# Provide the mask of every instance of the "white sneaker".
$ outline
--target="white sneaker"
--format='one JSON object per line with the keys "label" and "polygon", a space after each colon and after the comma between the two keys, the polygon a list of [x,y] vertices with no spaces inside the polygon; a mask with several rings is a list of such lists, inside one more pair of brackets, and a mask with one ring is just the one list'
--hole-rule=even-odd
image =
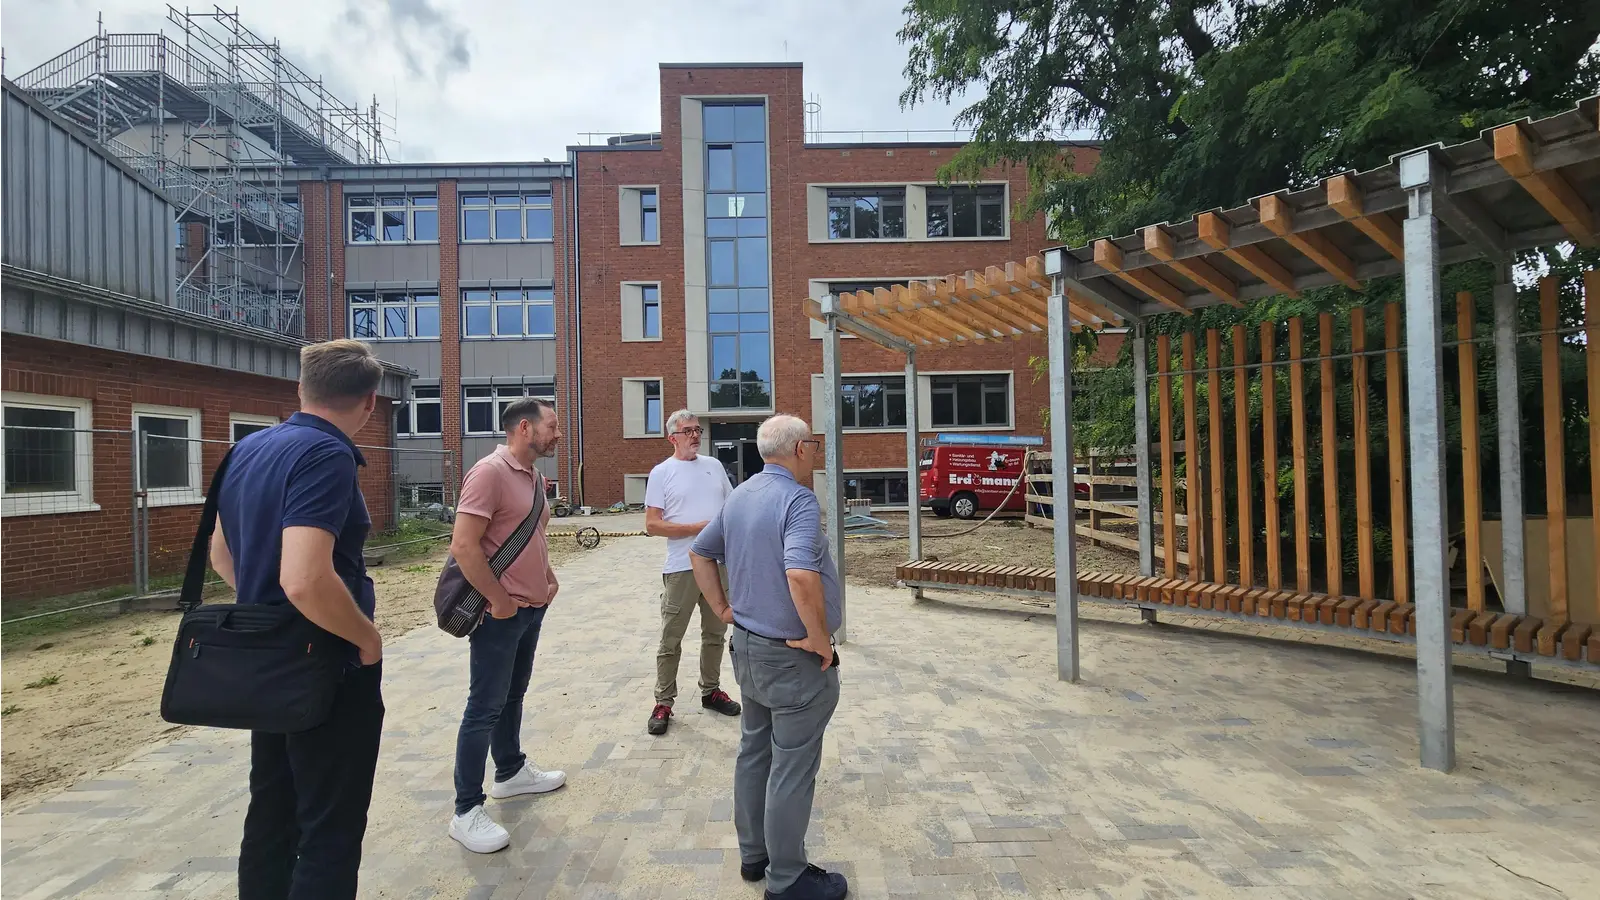
{"label": "white sneaker", "polygon": [[562,770],[543,771],[530,762],[525,762],[524,767],[508,781],[491,783],[488,794],[495,799],[503,799],[526,794],[537,794],[553,791],[565,784],[565,774]]}
{"label": "white sneaker", "polygon": [[453,816],[449,828],[449,835],[470,851],[484,854],[496,852],[508,846],[510,839],[508,831],[491,819],[482,805],[475,807],[466,814]]}

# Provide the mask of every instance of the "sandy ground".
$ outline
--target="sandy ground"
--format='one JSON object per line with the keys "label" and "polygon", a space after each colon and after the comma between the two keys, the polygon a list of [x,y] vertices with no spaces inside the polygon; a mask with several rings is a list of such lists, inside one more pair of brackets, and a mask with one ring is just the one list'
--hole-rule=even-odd
{"label": "sandy ground", "polygon": [[[49,794],[91,773],[114,766],[151,742],[168,739],[186,730],[160,719],[159,701],[179,616],[174,611],[128,613],[7,647],[2,671],[4,716],[0,720],[3,771],[0,792],[8,809]],[[388,639],[432,624],[432,593],[446,550],[441,546],[423,556],[370,569],[376,586],[379,631]],[[551,536],[551,555],[556,564],[582,551],[570,536]],[[230,592],[208,595],[208,602],[230,602]]]}

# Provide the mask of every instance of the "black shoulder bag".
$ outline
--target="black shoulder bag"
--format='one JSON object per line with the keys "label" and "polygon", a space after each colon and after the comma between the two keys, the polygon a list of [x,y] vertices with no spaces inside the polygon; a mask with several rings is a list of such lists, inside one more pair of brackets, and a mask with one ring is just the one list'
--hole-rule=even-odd
{"label": "black shoulder bag", "polygon": [[181,620],[161,699],[161,718],[172,723],[280,733],[300,732],[322,724],[327,718],[346,667],[353,657],[352,645],[309,621],[291,604],[204,604],[202,595],[211,539],[216,524],[219,493],[233,452],[231,447],[215,472],[207,493],[180,596]]}
{"label": "black shoulder bag", "polygon": [[[447,559],[436,586],[434,601],[439,628],[456,637],[467,637],[480,624],[488,606],[487,598],[470,583],[451,554]],[[497,580],[530,544],[546,506],[544,478],[536,478],[533,503],[527,516],[487,562]]]}

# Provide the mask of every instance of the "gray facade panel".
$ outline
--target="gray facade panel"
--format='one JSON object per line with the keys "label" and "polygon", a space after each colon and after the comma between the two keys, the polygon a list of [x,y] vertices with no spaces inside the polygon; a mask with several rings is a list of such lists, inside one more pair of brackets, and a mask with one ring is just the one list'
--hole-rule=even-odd
{"label": "gray facade panel", "polygon": [[268,246],[244,247],[239,253],[243,261],[264,271],[243,270],[247,279],[261,284],[264,289],[276,290],[276,279],[271,275],[279,269],[279,258],[283,260],[284,279],[283,290],[293,291],[302,286],[304,277],[304,261],[301,252],[288,247],[278,249]]}
{"label": "gray facade panel", "polygon": [[529,243],[525,244],[461,244],[460,250],[459,280],[463,282],[497,280],[553,280],[555,272],[554,245],[549,243]]}
{"label": "gray facade panel", "polygon": [[[488,437],[464,437],[462,447],[463,456],[462,471],[463,476],[477,461],[490,454],[501,442],[500,438]],[[557,462],[555,457],[536,460],[535,468],[550,481],[555,481],[558,475]]]}
{"label": "gray facade panel", "polygon": [[4,233],[3,258],[7,264],[152,301],[171,304],[175,290],[174,238],[171,207],[160,193],[93,145],[7,87],[0,136],[5,161],[0,170]]}
{"label": "gray facade panel", "polygon": [[440,355],[440,341],[395,341],[393,342],[375,342],[373,346],[379,357],[416,372],[415,381],[437,381],[440,377],[441,366]]}
{"label": "gray facade panel", "polygon": [[552,340],[507,340],[503,341],[467,340],[461,342],[461,379],[503,376],[522,376],[555,378],[559,372],[556,354],[556,342]]}
{"label": "gray facade panel", "polygon": [[345,253],[346,263],[345,280],[347,285],[383,282],[420,282],[437,284],[439,277],[439,247],[435,244],[393,246],[347,246]]}
{"label": "gray facade panel", "polygon": [[397,451],[393,454],[395,470],[400,481],[415,484],[442,484],[447,475],[456,483],[449,486],[453,492],[459,492],[461,475],[453,466],[448,468],[444,465],[443,444],[442,438],[396,438]]}

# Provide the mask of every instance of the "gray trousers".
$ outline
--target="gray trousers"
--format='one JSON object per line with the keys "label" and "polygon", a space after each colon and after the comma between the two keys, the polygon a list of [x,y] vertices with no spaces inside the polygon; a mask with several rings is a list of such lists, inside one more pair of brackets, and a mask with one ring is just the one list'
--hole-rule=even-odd
{"label": "gray trousers", "polygon": [[816,774],[820,766],[824,731],[837,706],[841,690],[837,668],[822,670],[819,656],[734,628],[730,645],[732,664],[743,702],[742,735],[736,763],[734,791],[734,818],[743,864],[754,864],[765,858],[769,861],[767,889],[775,893],[788,889],[808,865],[804,842],[812,807]]}

